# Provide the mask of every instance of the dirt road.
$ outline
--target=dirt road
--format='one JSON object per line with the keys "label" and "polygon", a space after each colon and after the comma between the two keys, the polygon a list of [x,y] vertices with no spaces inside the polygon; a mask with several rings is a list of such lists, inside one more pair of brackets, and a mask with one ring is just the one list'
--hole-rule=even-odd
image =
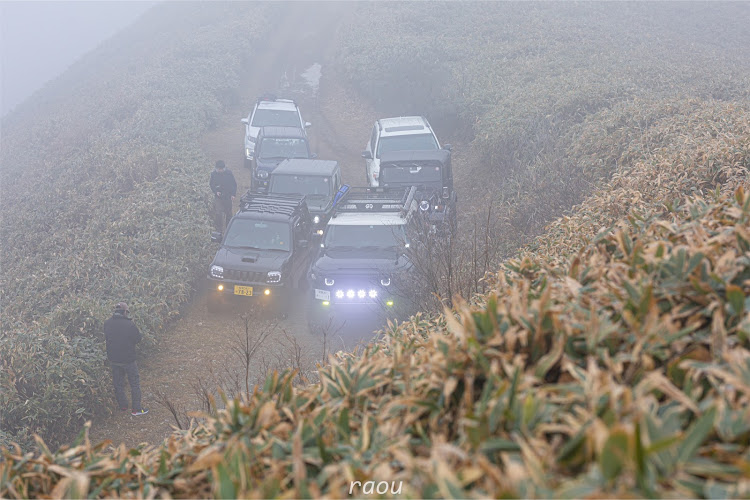
{"label": "dirt road", "polygon": [[[244,389],[261,380],[269,370],[297,366],[310,373],[324,357],[324,350],[352,349],[357,343],[369,341],[380,324],[370,318],[351,318],[326,340],[308,329],[304,299],[290,305],[287,318],[280,321],[250,307],[239,306],[221,313],[208,313],[206,305],[206,289],[200,289],[185,314],[160,340],[157,348],[142,360],[140,369],[144,403],[151,410],[147,416],[135,418],[124,412],[94,423],[91,430],[92,441],[110,440],[132,446],[142,442],[158,443],[172,431],[177,420],[163,403],[168,399],[182,423],[187,423],[186,412],[201,409],[200,384],[210,391],[217,382],[236,389]],[[342,88],[336,76],[328,72],[336,28],[355,6],[347,3],[325,4],[297,3],[254,59],[252,67],[246,68],[237,107],[226,111],[216,129],[202,137],[201,145],[210,162],[206,168],[206,180],[215,159],[224,159],[237,178],[239,194],[250,188],[250,175],[243,165],[243,126],[239,120],[247,115],[257,96],[268,91],[297,99],[306,120],[313,124],[309,131],[312,147],[320,159],[337,159],[342,167],[344,181],[356,185],[364,182],[364,165],[360,154],[376,116],[375,112]],[[242,343],[246,333],[246,317],[250,344],[265,335],[247,364]]]}

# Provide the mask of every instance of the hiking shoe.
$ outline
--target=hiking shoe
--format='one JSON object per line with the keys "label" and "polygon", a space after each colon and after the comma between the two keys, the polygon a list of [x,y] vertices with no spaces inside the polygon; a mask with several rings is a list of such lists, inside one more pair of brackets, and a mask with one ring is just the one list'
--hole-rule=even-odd
{"label": "hiking shoe", "polygon": [[147,414],[149,411],[149,410],[145,408],[141,408],[143,409],[137,410],[133,409],[131,413],[132,416],[139,416]]}

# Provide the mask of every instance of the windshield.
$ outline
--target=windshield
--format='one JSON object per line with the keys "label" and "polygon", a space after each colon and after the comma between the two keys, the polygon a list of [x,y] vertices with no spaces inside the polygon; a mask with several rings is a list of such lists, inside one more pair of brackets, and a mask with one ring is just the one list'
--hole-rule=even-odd
{"label": "windshield", "polygon": [[261,151],[258,157],[263,159],[278,158],[309,158],[306,140],[299,138],[263,138],[261,145]]}
{"label": "windshield", "polygon": [[377,147],[377,157],[384,153],[396,151],[431,150],[438,150],[437,142],[432,134],[414,134],[412,135],[406,135],[387,137],[381,137]]}
{"label": "windshield", "polygon": [[254,127],[277,126],[292,127],[300,127],[300,121],[299,116],[296,111],[288,110],[256,109],[251,125]]}
{"label": "windshield", "polygon": [[330,177],[325,176],[305,175],[272,175],[269,191],[273,193],[295,193],[305,195],[318,195],[331,196],[331,184]]}
{"label": "windshield", "polygon": [[288,224],[284,222],[268,221],[262,221],[240,218],[233,218],[227,230],[227,235],[224,242],[224,246],[232,248],[243,248],[265,250],[275,250],[290,251],[290,230]]}
{"label": "windshield", "polygon": [[413,163],[408,165],[398,165],[386,164],[381,167],[380,176],[380,181],[384,186],[390,183],[407,183],[411,185],[427,182],[441,181],[441,170],[439,166],[430,166]]}
{"label": "windshield", "polygon": [[385,249],[402,247],[407,242],[404,224],[394,225],[337,225],[328,225],[326,232],[324,246],[330,249],[351,249],[372,248]]}

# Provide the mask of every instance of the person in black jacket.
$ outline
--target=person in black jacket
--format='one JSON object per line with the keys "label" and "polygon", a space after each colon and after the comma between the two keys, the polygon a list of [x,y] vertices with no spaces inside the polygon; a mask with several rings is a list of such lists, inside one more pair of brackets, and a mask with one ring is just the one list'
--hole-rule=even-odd
{"label": "person in black jacket", "polygon": [[214,223],[216,230],[223,233],[232,216],[232,203],[236,195],[237,186],[236,181],[231,171],[226,168],[223,160],[218,160],[215,165],[215,170],[211,173],[210,180],[210,186],[214,194],[214,203],[213,207]]}
{"label": "person in black jacket", "polygon": [[141,393],[138,369],[136,363],[136,355],[135,346],[142,338],[140,331],[129,316],[129,309],[127,304],[120,302],[116,306],[112,317],[105,321],[104,328],[106,343],[107,356],[112,366],[113,382],[116,398],[121,411],[128,411],[128,401],[125,392],[125,378],[127,377],[130,386],[132,403],[131,412],[132,416],[139,416],[148,413],[148,409],[143,408],[141,404]]}

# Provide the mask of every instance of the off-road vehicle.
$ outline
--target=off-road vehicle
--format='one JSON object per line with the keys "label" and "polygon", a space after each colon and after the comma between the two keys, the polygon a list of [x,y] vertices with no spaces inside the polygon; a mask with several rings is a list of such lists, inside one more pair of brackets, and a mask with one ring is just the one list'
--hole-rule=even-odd
{"label": "off-road vehicle", "polygon": [[283,160],[295,158],[300,159],[317,158],[316,154],[311,153],[308,140],[303,129],[292,127],[262,127],[258,136],[254,159],[252,163],[252,169],[251,190],[264,193],[268,191],[268,179],[270,174]]}
{"label": "off-road vehicle", "polygon": [[211,236],[212,241],[221,243],[221,247],[217,252],[210,266],[208,276],[210,286],[209,309],[216,310],[218,305],[234,297],[247,298],[269,302],[274,301],[276,306],[284,306],[294,289],[305,288],[307,284],[307,274],[313,253],[311,242],[313,226],[304,195],[260,195],[249,191],[241,197],[240,209],[230,221],[225,234],[214,232]]}
{"label": "off-road vehicle", "polygon": [[245,167],[250,168],[254,157],[257,138],[261,128],[268,126],[306,128],[311,126],[310,122],[304,122],[299,107],[293,99],[280,99],[271,94],[265,94],[257,99],[253,109],[247,117],[241,120],[245,125],[244,150],[245,148]]}
{"label": "off-road vehicle", "polygon": [[[407,117],[383,118],[376,121],[362,157],[366,160],[366,173],[368,185],[372,187],[378,187],[380,170],[381,156],[386,153],[396,151],[413,151],[418,150],[433,151],[441,149],[440,143],[427,120],[420,116],[411,116]],[[451,151],[451,145],[445,145],[444,149]]]}
{"label": "off-road vehicle", "polygon": [[397,151],[385,153],[381,155],[379,182],[381,187],[385,189],[417,186],[416,198],[419,203],[419,212],[425,219],[426,223],[436,230],[454,230],[456,221],[456,206],[457,196],[453,188],[453,179],[451,163],[451,155],[449,151],[443,149],[434,151]]}
{"label": "off-road vehicle", "polygon": [[338,314],[349,312],[356,314],[365,313],[368,307],[376,311],[389,310],[406,305],[407,298],[402,293],[412,265],[406,255],[409,244],[409,228],[417,210],[414,187],[385,191],[372,188],[351,188],[336,202],[333,215],[326,226],[321,244],[310,272],[312,306],[310,319],[314,323],[325,322],[333,313]]}
{"label": "off-road vehicle", "polygon": [[277,168],[271,172],[269,179],[269,194],[276,194],[295,193],[304,195],[313,221],[315,235],[319,237],[323,235],[323,230],[333,211],[333,201],[335,196],[342,184],[342,173],[337,161],[313,159],[289,159],[281,162]]}

